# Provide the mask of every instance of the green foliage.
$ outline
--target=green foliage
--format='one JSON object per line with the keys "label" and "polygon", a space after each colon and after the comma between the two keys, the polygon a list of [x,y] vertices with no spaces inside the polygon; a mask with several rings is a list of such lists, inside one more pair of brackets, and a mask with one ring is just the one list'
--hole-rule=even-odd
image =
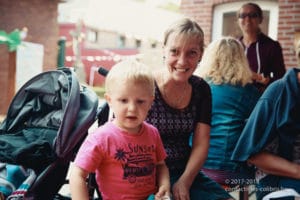
{"label": "green foliage", "polygon": [[9,34],[4,31],[0,30],[0,44],[6,44],[8,47],[10,52],[15,51],[16,51],[18,45],[22,44],[21,43],[20,31],[17,29],[16,29],[10,33]]}

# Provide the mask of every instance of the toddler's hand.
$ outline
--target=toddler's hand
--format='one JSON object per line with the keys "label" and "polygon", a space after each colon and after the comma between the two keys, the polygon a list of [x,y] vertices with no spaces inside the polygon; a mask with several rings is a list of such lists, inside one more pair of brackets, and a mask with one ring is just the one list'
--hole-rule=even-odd
{"label": "toddler's hand", "polygon": [[171,200],[171,197],[167,195],[165,195],[161,197],[155,197],[155,200]]}
{"label": "toddler's hand", "polygon": [[155,200],[171,200],[170,195],[171,197],[171,195],[170,191],[166,188],[167,187],[161,186],[158,191],[155,195]]}

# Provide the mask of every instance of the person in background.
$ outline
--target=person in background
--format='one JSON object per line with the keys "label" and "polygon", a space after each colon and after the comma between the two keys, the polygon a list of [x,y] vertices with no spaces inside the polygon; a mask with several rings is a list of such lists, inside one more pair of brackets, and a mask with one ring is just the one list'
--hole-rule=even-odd
{"label": "person in background", "polygon": [[[160,69],[155,72],[155,98],[146,120],[159,129],[167,155],[166,163],[169,169],[172,187],[172,196],[174,200],[207,200],[228,199],[232,197],[218,184],[199,172],[207,156],[209,144],[209,137],[211,118],[211,92],[208,84],[202,79],[193,74],[202,57],[204,46],[204,35],[202,30],[196,22],[187,18],[182,18],[171,25],[165,32],[163,42],[163,48],[164,68]],[[189,137],[193,131],[193,146],[189,147]]]}
{"label": "person in background", "polygon": [[245,180],[249,180],[254,178],[254,172],[249,169],[245,168],[238,163],[231,160],[231,155],[239,138],[245,124],[260,95],[258,90],[252,83],[252,73],[249,67],[248,62],[243,50],[243,47],[238,40],[232,37],[222,37],[209,44],[205,51],[199,67],[196,71],[196,74],[203,78],[209,83],[212,94],[212,118],[210,134],[210,144],[207,158],[202,170],[205,174],[217,182],[223,185],[228,185],[235,186],[241,184]]}
{"label": "person in background", "polygon": [[253,76],[254,84],[258,87],[261,92],[263,92],[269,84],[278,79],[282,77],[285,73],[285,67],[284,60],[281,47],[279,42],[273,40],[261,32],[260,25],[263,20],[263,13],[261,8],[257,4],[253,3],[246,3],[241,6],[237,13],[238,23],[243,35],[239,39],[242,43],[244,47],[246,55],[248,59],[250,67],[253,72]]}
{"label": "person in background", "polygon": [[154,98],[154,79],[150,70],[145,65],[133,60],[128,60],[116,64],[109,72],[106,79],[105,86],[106,91],[105,98],[109,105],[114,115],[113,119],[101,126],[93,133],[88,135],[79,150],[71,170],[70,181],[71,196],[73,200],[81,200],[88,199],[88,192],[86,182],[87,175],[92,172],[96,172],[96,180],[103,199],[122,199],[143,200],[147,199],[149,195],[154,194],[156,199],[168,199],[170,195],[170,181],[168,169],[164,161],[166,154],[158,130],[153,126],[144,121],[150,108]]}
{"label": "person in background", "polygon": [[[267,194],[286,188],[293,189],[300,194],[300,111],[300,66],[297,68],[292,68],[287,71],[284,77],[272,83],[265,91],[262,95],[250,116],[232,155],[232,159],[241,162],[246,162],[257,167],[256,175],[257,183],[256,195],[258,200],[261,200]],[[298,61],[300,61],[300,54],[297,54]],[[300,44],[297,48],[300,50]],[[278,199],[284,199],[282,196]],[[290,199],[294,199],[292,196]]]}

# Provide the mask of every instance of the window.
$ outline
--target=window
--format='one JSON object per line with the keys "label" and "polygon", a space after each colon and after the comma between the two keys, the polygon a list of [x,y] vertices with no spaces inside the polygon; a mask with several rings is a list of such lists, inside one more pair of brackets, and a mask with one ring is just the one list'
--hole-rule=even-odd
{"label": "window", "polygon": [[151,48],[156,48],[157,46],[157,42],[152,42],[151,44]]}
{"label": "window", "polygon": [[126,37],[124,35],[120,35],[119,38],[118,45],[120,48],[124,48],[126,44]]}
{"label": "window", "polygon": [[135,42],[135,44],[136,48],[140,48],[141,46],[141,40],[140,39],[136,39]]}
{"label": "window", "polygon": [[96,43],[98,38],[97,31],[90,29],[88,29],[87,32],[87,38],[86,38],[88,42]]}

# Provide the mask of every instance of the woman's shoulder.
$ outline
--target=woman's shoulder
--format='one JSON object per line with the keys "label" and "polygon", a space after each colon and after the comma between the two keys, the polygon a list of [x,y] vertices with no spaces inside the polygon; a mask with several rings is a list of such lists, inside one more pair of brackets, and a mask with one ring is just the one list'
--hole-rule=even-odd
{"label": "woman's shoulder", "polygon": [[275,46],[280,46],[280,43],[278,41],[274,40],[268,36],[263,33],[261,33],[259,37],[259,42],[261,43],[270,45]]}
{"label": "woman's shoulder", "polygon": [[260,95],[260,93],[257,87],[255,87],[253,83],[249,83],[244,86],[241,86],[244,90],[245,91],[248,93],[252,93],[256,94],[257,92],[257,95]]}
{"label": "woman's shoulder", "polygon": [[198,76],[194,75],[192,75],[189,80],[189,82],[192,86],[193,88],[199,90],[197,89],[208,91],[210,91],[210,87],[208,83],[202,78]]}
{"label": "woman's shoulder", "polygon": [[225,98],[229,96],[235,96],[240,97],[239,99],[247,98],[250,102],[251,99],[257,100],[260,96],[261,95],[259,91],[254,85],[249,83],[244,86],[240,85],[222,84],[218,85],[214,84],[210,84],[211,89],[213,98]]}
{"label": "woman's shoulder", "polygon": [[204,79],[197,75],[192,75],[189,80],[190,84],[195,85],[203,85],[201,86],[206,87],[210,86],[208,84]]}

